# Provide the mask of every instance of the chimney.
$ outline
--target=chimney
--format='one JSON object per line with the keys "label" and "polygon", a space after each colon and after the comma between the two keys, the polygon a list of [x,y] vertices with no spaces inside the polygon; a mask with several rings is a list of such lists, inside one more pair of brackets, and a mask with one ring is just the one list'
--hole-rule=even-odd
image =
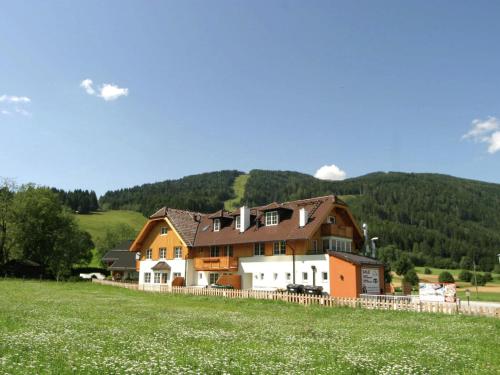
{"label": "chimney", "polygon": [[250,224],[250,210],[248,207],[244,206],[243,205],[240,209],[240,232],[242,233],[246,231],[249,228]]}
{"label": "chimney", "polygon": [[308,213],[305,208],[301,208],[299,211],[299,227],[303,227],[307,224],[308,220]]}

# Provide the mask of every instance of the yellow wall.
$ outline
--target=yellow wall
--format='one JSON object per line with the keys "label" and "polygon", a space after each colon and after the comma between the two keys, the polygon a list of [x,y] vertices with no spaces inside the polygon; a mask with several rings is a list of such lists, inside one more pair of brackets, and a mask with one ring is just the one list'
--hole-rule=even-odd
{"label": "yellow wall", "polygon": [[[182,242],[166,221],[163,220],[153,224],[142,243],[140,246],[141,254],[141,261],[146,259],[146,249],[152,249],[152,259],[156,260],[160,259],[160,248],[166,248],[167,252],[166,259],[174,259],[174,247],[182,247],[182,258],[184,259],[189,258],[188,249]],[[166,235],[161,235],[161,227],[167,227],[168,231]]]}

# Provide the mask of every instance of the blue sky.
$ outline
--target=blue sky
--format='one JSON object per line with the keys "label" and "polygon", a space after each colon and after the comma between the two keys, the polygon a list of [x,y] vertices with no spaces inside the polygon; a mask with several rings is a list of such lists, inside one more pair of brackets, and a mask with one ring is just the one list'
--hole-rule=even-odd
{"label": "blue sky", "polygon": [[0,21],[0,176],[13,178],[19,183],[32,182],[68,189],[81,188],[94,189],[101,194],[107,190],[222,169],[250,170],[254,168],[292,170],[313,174],[322,166],[336,165],[340,172],[327,168],[326,178],[352,177],[375,171],[435,172],[500,183],[500,63],[498,2],[395,2],[201,1],[110,1],[62,2],[15,1],[1,3]]}

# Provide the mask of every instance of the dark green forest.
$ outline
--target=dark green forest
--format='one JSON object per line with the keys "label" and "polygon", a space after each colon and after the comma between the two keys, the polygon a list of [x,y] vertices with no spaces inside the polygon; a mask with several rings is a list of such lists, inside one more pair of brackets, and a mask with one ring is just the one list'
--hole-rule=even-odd
{"label": "dark green forest", "polygon": [[209,212],[219,210],[224,206],[224,202],[234,195],[232,185],[235,178],[243,173],[238,171],[220,171],[189,176],[176,180],[170,180],[106,192],[100,199],[100,206],[105,209],[126,209],[138,211],[148,217],[163,206],[202,212]]}
{"label": "dark green forest", "polygon": [[[380,237],[379,246],[393,245],[409,253],[414,264],[448,268],[470,268],[473,258],[482,270],[491,270],[497,261],[496,254],[500,252],[500,185],[436,174],[396,173],[374,173],[342,181],[323,181],[306,174],[296,172],[252,170],[245,188],[245,193],[241,203],[252,206],[331,194],[342,195],[349,204],[358,221],[368,223],[371,235]],[[137,210],[148,216],[162,206],[210,212],[221,208],[225,200],[235,197],[232,188],[233,180],[243,172],[235,171],[222,171],[191,176],[180,179],[145,185],[106,193],[99,201],[104,208]]]}
{"label": "dark green forest", "polygon": [[51,190],[57,194],[62,204],[70,208],[73,212],[77,212],[81,214],[87,214],[91,212],[97,211],[99,208],[98,200],[95,192],[91,191],[78,189],[73,191],[65,191],[60,189],[52,188]]}

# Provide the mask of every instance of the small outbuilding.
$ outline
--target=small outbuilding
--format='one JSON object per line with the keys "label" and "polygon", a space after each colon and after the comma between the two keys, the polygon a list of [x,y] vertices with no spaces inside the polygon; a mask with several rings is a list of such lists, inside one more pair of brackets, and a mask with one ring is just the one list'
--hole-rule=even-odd
{"label": "small outbuilding", "polygon": [[135,252],[128,251],[133,241],[128,240],[121,243],[115,248],[109,251],[103,256],[102,260],[107,266],[107,268],[111,273],[113,280],[138,280],[138,273],[136,269],[136,263]]}

